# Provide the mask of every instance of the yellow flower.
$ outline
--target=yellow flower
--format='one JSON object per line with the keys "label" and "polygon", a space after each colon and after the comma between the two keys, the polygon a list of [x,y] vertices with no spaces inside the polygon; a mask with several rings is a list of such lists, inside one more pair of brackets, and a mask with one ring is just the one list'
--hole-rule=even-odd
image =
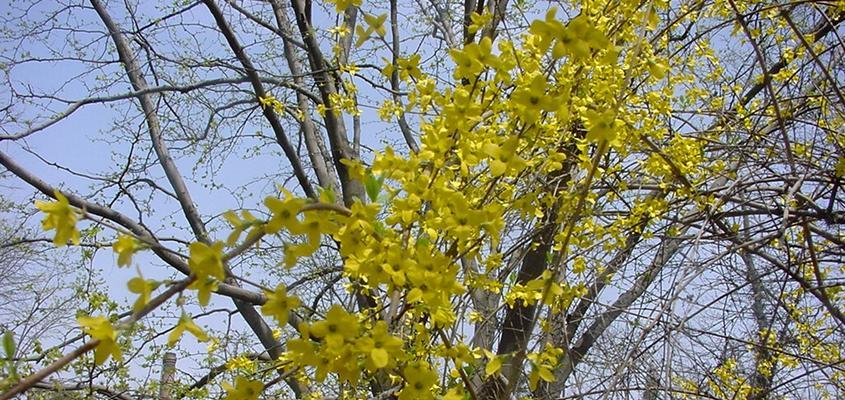
{"label": "yellow flower", "polygon": [[284,105],[272,95],[267,95],[263,97],[259,97],[259,103],[264,107],[271,107],[275,113],[280,115],[284,113]]}
{"label": "yellow flower", "polygon": [[467,45],[463,50],[452,49],[448,52],[456,65],[454,76],[455,79],[473,79],[483,71],[485,67],[479,60],[475,58],[473,53],[466,48],[473,45]]}
{"label": "yellow flower", "polygon": [[[314,374],[315,379],[319,382],[323,382],[329,371],[329,360],[325,357],[317,353],[318,349],[316,344],[308,340],[302,339],[295,339],[288,341],[287,345],[289,358],[297,361],[301,364],[316,367]],[[303,327],[308,325],[303,323],[299,330],[303,330]],[[302,336],[307,337],[309,333],[305,332]]]}
{"label": "yellow flower", "polygon": [[341,163],[347,168],[348,173],[351,178],[363,181],[367,175],[366,169],[359,160],[347,159],[341,159]]}
{"label": "yellow flower", "polygon": [[403,370],[403,374],[405,381],[405,385],[399,394],[399,399],[403,400],[434,399],[433,391],[431,389],[438,379],[437,373],[432,370],[427,362],[421,361],[406,366]]}
{"label": "yellow flower", "polygon": [[140,242],[130,235],[120,235],[112,246],[114,251],[118,254],[118,266],[128,266],[131,262],[132,257],[134,253],[143,248]]}
{"label": "yellow flower", "polygon": [[297,216],[305,204],[305,200],[298,198],[286,193],[284,199],[269,197],[265,199],[264,203],[272,213],[272,218],[265,224],[265,231],[270,234],[278,233],[282,228],[290,230],[298,229],[300,223]]}
{"label": "yellow flower", "polygon": [[229,210],[223,214],[224,219],[226,219],[233,228],[233,230],[228,237],[226,241],[226,246],[231,246],[235,244],[244,230],[248,228],[251,228],[247,235],[247,239],[251,238],[259,232],[257,220],[248,210],[241,210],[241,218],[233,211]]}
{"label": "yellow flower", "polygon": [[430,78],[426,78],[416,82],[416,90],[411,92],[409,99],[412,105],[415,104],[419,104],[422,112],[427,112],[435,96],[436,85],[434,80]]}
{"label": "yellow flower", "polygon": [[464,400],[466,397],[462,387],[457,386],[448,390],[445,396],[444,394],[443,400]]}
{"label": "yellow flower", "polygon": [[210,277],[198,278],[187,288],[198,291],[198,298],[200,305],[205,306],[209,304],[210,298],[210,294],[218,289],[219,285],[219,281],[213,278]]}
{"label": "yellow flower", "polygon": [[[458,131],[468,130],[477,122],[481,119],[482,108],[470,92],[465,87],[459,87],[453,92],[451,101],[443,107],[443,125],[448,126]],[[430,135],[430,138],[423,139],[430,142],[426,144],[429,150],[436,151],[443,153],[450,150],[453,144],[453,140],[450,135],[446,136],[436,135]],[[445,130],[438,132],[439,133],[445,133]]]}
{"label": "yellow flower", "polygon": [[509,172],[516,173],[520,171],[526,166],[526,162],[517,153],[517,147],[519,143],[518,137],[512,136],[500,145],[493,143],[488,143],[483,146],[484,153],[490,157],[489,163],[491,174],[495,177],[501,176]]}
{"label": "yellow flower", "polygon": [[[422,76],[422,72],[419,68],[419,64],[421,58],[420,54],[415,54],[409,57],[402,57],[397,59],[398,70],[400,80],[406,81],[412,78],[419,80]],[[392,66],[392,63],[387,65]]]}
{"label": "yellow flower", "polygon": [[234,386],[227,382],[223,382],[222,385],[227,394],[224,400],[257,400],[264,388],[263,382],[250,380],[242,376],[236,377]]}
{"label": "yellow flower", "polygon": [[312,254],[319,248],[319,241],[315,245],[309,242],[305,243],[295,244],[286,244],[284,252],[284,263],[286,268],[292,268],[297,262],[299,258],[310,256]]}
{"label": "yellow flower", "polygon": [[401,354],[403,342],[397,337],[390,335],[387,330],[387,324],[383,321],[378,321],[371,332],[371,336],[362,338],[358,342],[358,350],[367,356],[365,363],[366,368],[370,371],[374,371],[383,368],[390,368],[395,365],[396,359],[396,355]]}
{"label": "yellow flower", "polygon": [[486,353],[489,360],[485,366],[485,377],[489,377],[497,373],[501,368],[503,364],[503,356],[498,356],[490,352],[485,350],[485,354]]}
{"label": "yellow flower", "polygon": [[486,68],[499,68],[501,64],[500,59],[492,53],[492,40],[488,37],[484,37],[477,43],[472,43],[467,45],[461,50],[453,49],[449,53],[456,65],[456,69],[454,73],[455,79],[473,79],[482,72]]}
{"label": "yellow flower", "polygon": [[324,338],[327,344],[331,347],[336,347],[342,345],[346,338],[350,338],[358,336],[359,326],[357,319],[343,308],[336,304],[331,307],[326,316],[326,319],[315,323],[311,326],[310,332],[317,338]]}
{"label": "yellow flower", "polygon": [[47,202],[36,200],[35,205],[38,209],[45,213],[45,217],[42,221],[42,229],[46,231],[55,229],[56,231],[53,242],[57,247],[65,246],[69,241],[75,244],[79,244],[80,240],[80,236],[79,232],[76,228],[76,223],[80,216],[80,212],[76,209],[70,206],[68,199],[57,190],[54,193],[57,201],[51,202]]}
{"label": "yellow flower", "polygon": [[256,368],[255,361],[244,355],[239,356],[235,357],[226,362],[225,366],[227,370],[231,371],[236,370],[241,370],[250,373],[255,372]]}
{"label": "yellow flower", "polygon": [[308,239],[308,244],[313,247],[318,247],[320,244],[320,239],[322,234],[334,234],[337,230],[337,226],[323,213],[311,211],[305,214],[304,220],[296,227],[291,229],[291,233],[298,235],[306,235]]}
{"label": "yellow flower", "polygon": [[558,53],[562,52],[571,56],[576,59],[582,59],[590,57],[593,50],[598,50],[610,48],[610,41],[604,33],[594,27],[586,15],[582,14],[572,19],[567,25],[566,30],[558,38],[558,42],[557,47],[554,51]]}
{"label": "yellow flower", "polygon": [[219,241],[210,246],[200,242],[195,242],[190,245],[189,267],[192,273],[196,275],[196,280],[187,287],[199,291],[198,297],[201,305],[207,305],[210,299],[210,292],[216,290],[218,285],[218,281],[225,279],[225,274],[222,259],[223,255],[222,250],[224,245]]}
{"label": "yellow flower", "polygon": [[347,73],[353,76],[357,74],[360,69],[361,68],[354,64],[343,64],[345,65],[340,65],[339,68],[342,73]]}
{"label": "yellow flower", "polygon": [[316,110],[321,117],[325,117],[326,115],[327,110],[326,106],[322,103],[318,104],[317,105]]}
{"label": "yellow flower", "polygon": [[[368,225],[362,221],[354,221],[353,223],[342,226],[334,237],[340,244],[340,248],[341,256],[348,257],[363,251],[367,243],[368,233],[367,229]],[[344,266],[348,269],[349,267],[348,263]]]}
{"label": "yellow flower", "polygon": [[565,28],[563,24],[556,19],[555,15],[557,10],[556,7],[551,7],[547,12],[544,20],[534,20],[530,26],[529,32],[539,38],[539,50],[545,52],[554,39],[563,35]]}
{"label": "yellow flower", "polygon": [[158,287],[159,283],[154,280],[145,280],[142,275],[128,281],[127,286],[130,292],[139,294],[139,297],[133,305],[133,311],[136,312],[140,311],[149,301],[152,291]]}
{"label": "yellow flower", "polygon": [[646,64],[652,76],[657,80],[663,79],[666,75],[666,73],[669,67],[667,61],[663,59],[656,57],[651,57],[646,60]]}
{"label": "yellow flower", "polygon": [[489,13],[480,14],[473,12],[470,16],[471,20],[471,24],[467,28],[470,33],[474,34],[485,27],[493,19],[493,15]]}
{"label": "yellow flower", "polygon": [[531,373],[529,375],[529,387],[531,390],[535,390],[540,379],[546,382],[554,382],[555,380],[554,374],[552,373],[551,369],[544,365],[535,364],[532,369]]}
{"label": "yellow flower", "polygon": [[283,284],[279,284],[274,292],[266,292],[267,299],[266,303],[262,306],[261,310],[264,315],[271,316],[275,318],[280,326],[287,324],[290,311],[300,305],[300,301],[298,297],[294,296],[288,296],[286,292],[286,286]]}
{"label": "yellow flower", "polygon": [[222,253],[223,245],[220,241],[215,243],[210,246],[201,242],[194,242],[189,247],[190,256],[189,257],[189,266],[192,272],[199,277],[205,277],[210,276],[222,280],[225,278],[222,260]]}
{"label": "yellow flower", "polygon": [[[349,28],[345,25],[339,25],[328,30],[330,34],[337,35],[340,37],[344,37],[350,33]],[[343,65],[342,67],[341,65],[341,70],[345,72],[349,72],[348,71],[344,71]],[[354,74],[354,71],[350,73]]]}
{"label": "yellow flower", "polygon": [[558,108],[558,103],[555,98],[545,92],[547,84],[545,75],[536,72],[528,84],[516,89],[511,97],[520,117],[527,125],[537,121],[542,112],[552,111]]}
{"label": "yellow flower", "polygon": [[101,365],[110,356],[117,361],[122,361],[122,356],[121,351],[116,342],[116,332],[108,319],[102,316],[92,317],[87,317],[83,316],[76,319],[84,332],[99,342],[95,350],[94,360],[97,365]]}
{"label": "yellow flower", "polygon": [[339,13],[344,12],[348,8],[352,6],[359,7],[362,5],[362,0],[328,0],[328,2],[334,4],[337,12]]}
{"label": "yellow flower", "polygon": [[368,26],[367,31],[370,32],[374,32],[381,37],[385,36],[386,32],[384,25],[385,19],[386,21],[387,14],[382,14],[377,16],[365,13],[364,14],[364,20]]}
{"label": "yellow flower", "polygon": [[617,136],[616,115],[615,110],[611,109],[603,112],[599,112],[594,110],[587,110],[584,116],[586,120],[587,133],[586,137],[587,141],[599,143],[605,141],[612,143],[616,142]]}
{"label": "yellow flower", "polygon": [[168,336],[168,346],[172,346],[180,340],[184,332],[187,331],[193,335],[200,342],[205,342],[209,340],[209,336],[197,325],[193,321],[189,315],[183,313],[177,325]]}

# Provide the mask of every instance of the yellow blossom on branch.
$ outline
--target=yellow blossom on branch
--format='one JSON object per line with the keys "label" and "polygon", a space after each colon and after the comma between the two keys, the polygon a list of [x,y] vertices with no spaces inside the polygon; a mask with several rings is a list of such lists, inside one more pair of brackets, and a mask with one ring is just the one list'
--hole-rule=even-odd
{"label": "yellow blossom on branch", "polygon": [[271,95],[267,95],[263,97],[259,97],[259,103],[264,107],[270,107],[275,113],[280,115],[284,113],[285,106],[278,100],[273,96]]}
{"label": "yellow blossom on branch", "polygon": [[205,342],[209,340],[209,336],[186,314],[183,313],[177,325],[168,336],[168,346],[173,346],[178,342],[185,331],[190,333],[200,342]]}
{"label": "yellow blossom on branch", "polygon": [[241,355],[228,360],[225,365],[227,370],[232,371],[236,371],[238,370],[246,372],[251,373],[255,372],[256,368],[256,364],[254,360],[244,355]]}
{"label": "yellow blossom on branch", "polygon": [[266,292],[267,301],[261,308],[262,314],[274,317],[280,326],[287,324],[290,311],[300,305],[300,301],[298,297],[294,296],[288,296],[285,284],[279,284],[274,292]]}
{"label": "yellow blossom on branch", "polygon": [[432,388],[438,379],[438,374],[433,371],[428,363],[423,361],[419,361],[409,365],[403,369],[403,375],[405,382],[403,389],[399,393],[399,400],[407,400],[434,399]]}
{"label": "yellow blossom on branch", "polygon": [[201,305],[207,305],[210,298],[210,292],[216,290],[218,282],[225,279],[225,275],[222,257],[223,242],[216,242],[210,246],[204,243],[196,242],[190,245],[189,267],[192,273],[196,275],[196,280],[187,288],[198,290],[198,297]]}
{"label": "yellow blossom on branch", "polygon": [[603,142],[614,143],[618,136],[618,127],[615,110],[610,109],[603,112],[592,110],[587,110],[584,116],[586,120],[587,133],[586,138],[589,142],[599,143]]}
{"label": "yellow blossom on branch", "polygon": [[56,230],[53,242],[57,247],[65,246],[69,241],[77,246],[80,241],[80,234],[76,227],[76,223],[82,214],[79,211],[70,205],[68,199],[60,192],[57,189],[54,193],[56,201],[48,202],[37,200],[34,205],[46,215],[42,222],[42,229],[46,231]]}
{"label": "yellow blossom on branch", "polygon": [[158,281],[144,279],[143,275],[132,279],[126,284],[130,292],[140,295],[133,305],[133,311],[136,312],[140,311],[149,301],[152,291],[156,289],[159,285]]}
{"label": "yellow blossom on branch", "polygon": [[492,21],[493,15],[489,13],[479,14],[474,12],[470,15],[471,23],[467,28],[468,31],[473,34],[481,30],[488,24]]}
{"label": "yellow blossom on branch", "polygon": [[330,3],[335,5],[336,12],[340,13],[345,11],[348,8],[353,6],[356,7],[360,7],[362,3],[362,0],[326,0]]}
{"label": "yellow blossom on branch", "polygon": [[382,321],[378,321],[370,332],[370,336],[362,338],[358,341],[357,346],[359,351],[367,355],[365,363],[366,368],[370,371],[374,371],[378,369],[391,367],[395,365],[397,356],[402,353],[403,341],[397,337],[390,335],[386,322]]}
{"label": "yellow blossom on branch", "polygon": [[361,25],[356,26],[356,34],[358,38],[355,44],[356,48],[361,46],[370,38],[373,33],[375,33],[380,37],[385,37],[386,31],[384,24],[386,20],[387,14],[382,14],[378,16],[365,13],[363,15],[367,28],[365,28]]}
{"label": "yellow blossom on branch", "polygon": [[100,341],[95,349],[94,360],[97,365],[101,365],[111,356],[115,361],[122,361],[122,354],[120,349],[116,342],[117,334],[109,320],[103,316],[91,317],[84,316],[76,318],[83,331],[94,339]]}
{"label": "yellow blossom on branch", "polygon": [[315,337],[324,339],[329,346],[333,346],[342,344],[346,337],[356,337],[360,328],[356,318],[338,305],[333,305],[326,315],[326,319],[315,323],[311,327],[310,331]]}
{"label": "yellow blossom on branch", "polygon": [[114,251],[118,254],[118,266],[128,266],[131,262],[132,257],[134,253],[142,249],[143,245],[136,239],[130,235],[120,235],[112,246]]}
{"label": "yellow blossom on branch", "polygon": [[259,381],[250,380],[242,376],[235,377],[235,384],[233,385],[227,382],[223,382],[222,385],[227,394],[224,400],[257,400],[264,388],[264,384]]}
{"label": "yellow blossom on branch", "polygon": [[298,215],[305,204],[304,199],[294,197],[289,192],[284,192],[284,198],[267,197],[264,201],[265,206],[269,209],[272,214],[271,218],[265,225],[265,231],[270,234],[278,233],[280,230],[285,229],[289,231],[299,229],[300,225]]}

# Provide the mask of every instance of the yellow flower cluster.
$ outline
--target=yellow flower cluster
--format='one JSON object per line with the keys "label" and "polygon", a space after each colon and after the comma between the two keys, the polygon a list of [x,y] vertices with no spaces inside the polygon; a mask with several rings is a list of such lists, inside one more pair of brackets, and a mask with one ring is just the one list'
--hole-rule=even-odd
{"label": "yellow flower cluster", "polygon": [[285,108],[284,104],[271,95],[267,95],[258,99],[261,106],[266,108],[268,107],[272,109],[275,113],[280,115],[284,113]]}
{"label": "yellow flower cluster", "polygon": [[[341,212],[286,193],[263,201],[270,215],[265,222],[247,212],[223,214],[233,229],[225,244],[233,247],[247,231],[247,241],[259,235],[289,234],[298,238],[285,245],[284,265],[291,267],[318,250],[325,234],[337,241],[345,275],[359,295],[376,298],[386,293],[402,310],[396,321],[376,321],[373,313],[354,314],[335,304],[322,319],[299,325],[299,338],[287,342],[286,360],[322,381],[331,373],[341,381],[356,383],[365,375],[400,370],[404,382],[399,399],[432,399],[437,390],[434,353],[459,367],[479,360],[468,347],[439,345],[428,334],[457,321],[454,299],[470,289],[498,294],[507,306],[542,304],[558,312],[587,291],[583,281],[593,267],[577,256],[568,270],[572,283],[550,269],[520,283],[502,281],[509,274],[500,249],[505,222],[516,217],[530,230],[547,223],[554,227],[552,252],[561,253],[602,244],[611,248],[625,242],[623,232],[641,228],[640,221],[669,208],[663,197],[635,200],[631,214],[607,224],[590,217],[590,208],[598,200],[589,183],[622,168],[597,162],[605,155],[637,153],[653,179],[696,175],[703,164],[702,141],[677,135],[670,139],[659,127],[671,106],[665,99],[672,88],[628,98],[620,95],[634,77],[653,84],[666,78],[666,60],[655,57],[647,42],[634,47],[643,54],[621,54],[614,43],[637,42],[635,25],[614,26],[587,6],[577,17],[563,23],[552,8],[542,20],[534,21],[523,37],[511,39],[485,37],[448,52],[454,63],[455,86],[443,89],[421,71],[419,54],[390,61],[382,72],[389,77],[395,73],[409,88],[407,109],[390,99],[379,113],[390,119],[413,108],[438,111],[420,121],[420,151],[403,156],[388,148],[376,155],[369,169],[358,161],[342,160],[352,176],[364,185],[371,204],[358,199]],[[188,265],[197,279],[188,287],[197,291],[200,303],[207,306],[211,293],[225,277],[223,242],[190,244]],[[75,224],[80,214],[58,193],[57,202],[37,204],[46,215],[44,229],[56,229],[56,244],[80,240]],[[267,294],[262,313],[275,319],[281,330],[301,301],[281,284]],[[529,354],[531,386],[552,381],[561,350],[547,345],[541,352]],[[109,354],[119,357],[111,326],[90,318],[82,324],[101,344],[97,362]],[[227,399],[255,399],[262,390],[260,383],[238,376],[234,385],[226,384]],[[128,265],[142,243],[130,236],[120,236],[114,246],[119,266]],[[317,111],[358,113],[354,96],[335,93]],[[363,15],[368,28],[359,27],[359,40],[385,35],[385,16]],[[186,330],[203,341],[209,337],[185,314],[168,340],[175,343]],[[139,277],[130,282],[130,290],[140,295],[135,310],[147,303],[156,283]],[[651,21],[654,9],[626,3],[619,11],[629,21]],[[715,388],[733,386],[731,364],[715,371]],[[497,374],[507,356],[488,354],[485,373]],[[471,15],[470,32],[478,32],[490,24],[491,15]],[[282,114],[285,106],[271,95],[257,99],[262,106]],[[640,138],[669,140],[669,146],[656,152]],[[338,12],[360,5],[359,0],[333,0]],[[475,310],[469,310],[472,323],[484,319]],[[451,389],[446,398],[460,397],[463,391]],[[341,70],[355,75],[355,66],[342,66]],[[405,342],[393,333],[411,334]]]}
{"label": "yellow flower cluster", "polygon": [[239,355],[241,356],[234,357],[226,362],[226,369],[230,371],[243,371],[249,373],[254,373],[256,369],[256,365],[255,361],[243,355]]}
{"label": "yellow flower cluster", "polygon": [[559,358],[563,353],[563,349],[555,347],[547,343],[543,352],[528,354],[526,357],[530,362],[532,369],[529,375],[529,386],[533,391],[537,386],[539,380],[552,383],[555,379],[553,372],[559,362]]}
{"label": "yellow flower cluster", "polygon": [[369,372],[395,367],[398,361],[405,358],[402,340],[388,333],[387,324],[380,320],[366,330],[355,315],[349,313],[340,306],[336,305],[329,310],[324,319],[311,324],[303,323],[300,327],[301,338],[288,341],[288,359],[300,365],[314,367],[316,380],[322,382],[329,373],[337,373],[338,379],[355,384],[362,376],[362,366]]}
{"label": "yellow flower cluster", "polygon": [[264,389],[264,384],[259,381],[251,380],[242,376],[235,377],[235,384],[233,385],[228,382],[223,382],[222,386],[226,392],[225,400],[257,400]]}

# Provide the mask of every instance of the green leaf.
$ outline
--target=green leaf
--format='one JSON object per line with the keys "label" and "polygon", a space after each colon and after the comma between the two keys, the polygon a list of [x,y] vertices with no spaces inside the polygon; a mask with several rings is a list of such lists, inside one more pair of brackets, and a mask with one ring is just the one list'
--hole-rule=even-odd
{"label": "green leaf", "polygon": [[381,237],[384,237],[387,233],[387,229],[381,221],[376,220],[373,224],[373,229],[376,234]]}
{"label": "green leaf", "polygon": [[422,233],[419,237],[416,242],[417,247],[425,247],[430,245],[431,241],[429,235]]}
{"label": "green leaf", "polygon": [[384,175],[377,178],[371,173],[369,173],[366,179],[365,186],[366,191],[369,198],[372,202],[376,202],[384,181]]}
{"label": "green leaf", "polygon": [[14,335],[11,330],[6,330],[3,335],[3,346],[6,356],[6,358],[10,359],[14,357],[16,349],[16,345],[14,339]]}

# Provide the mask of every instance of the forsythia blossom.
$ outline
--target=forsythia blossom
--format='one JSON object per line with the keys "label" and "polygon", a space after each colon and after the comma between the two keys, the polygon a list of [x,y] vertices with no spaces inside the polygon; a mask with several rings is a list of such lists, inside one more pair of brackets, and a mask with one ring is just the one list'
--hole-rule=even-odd
{"label": "forsythia blossom", "polygon": [[42,229],[46,231],[55,229],[55,234],[53,242],[57,247],[65,246],[69,241],[75,244],[79,244],[80,240],[80,234],[76,227],[76,223],[80,216],[80,212],[69,204],[68,199],[57,190],[54,192],[56,201],[52,202],[36,201],[34,205],[46,215],[42,222]]}

